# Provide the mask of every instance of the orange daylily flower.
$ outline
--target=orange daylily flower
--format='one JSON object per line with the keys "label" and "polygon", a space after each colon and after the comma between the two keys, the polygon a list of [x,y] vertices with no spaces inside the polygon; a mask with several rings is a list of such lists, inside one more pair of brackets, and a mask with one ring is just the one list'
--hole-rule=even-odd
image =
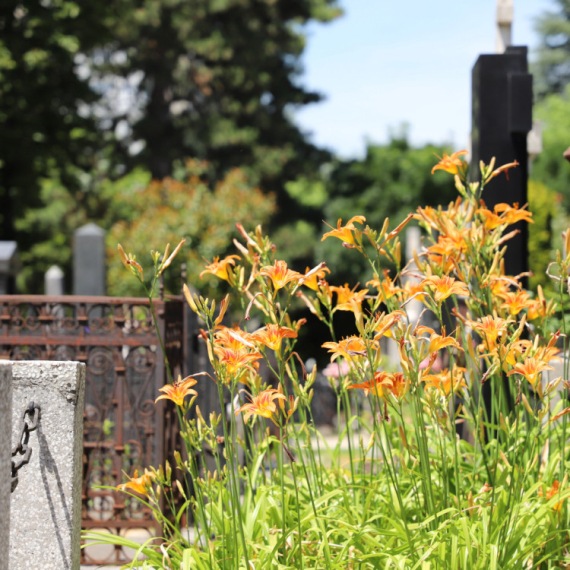
{"label": "orange daylily flower", "polygon": [[515,374],[520,374],[535,388],[537,387],[537,383],[540,378],[542,372],[548,370],[554,370],[554,368],[544,361],[533,357],[529,357],[522,363],[516,363],[512,370],[506,375],[509,376]]}
{"label": "orange daylily flower", "polygon": [[335,310],[353,311],[353,307],[350,300],[353,300],[359,308],[364,298],[368,292],[368,288],[357,292],[355,291],[356,287],[351,290],[347,284],[344,285],[340,287],[334,286],[330,286],[330,290],[337,293],[337,302]]}
{"label": "orange daylily flower", "polygon": [[526,291],[522,290],[498,294],[499,297],[505,301],[501,304],[501,308],[505,308],[508,309],[510,315],[517,315],[524,309],[532,306],[534,302]]}
{"label": "orange daylily flower", "polygon": [[458,174],[463,167],[465,163],[458,157],[468,154],[468,150],[463,150],[455,152],[450,155],[443,153],[443,158],[436,155],[441,161],[433,167],[431,173],[432,175],[437,170],[443,170],[449,173],[454,174]]}
{"label": "orange daylily flower", "polygon": [[529,307],[527,315],[528,320],[534,320],[538,318],[544,319],[550,315],[554,311],[555,307],[555,302],[556,301],[552,300],[547,303],[543,293],[542,287],[539,284],[537,289],[538,295],[538,299],[535,299]]}
{"label": "orange daylily flower", "polygon": [[450,396],[453,386],[453,391],[454,393],[466,386],[464,375],[467,369],[460,367],[455,367],[453,370],[453,376],[449,369],[445,369],[437,374],[433,374],[427,375],[422,378],[428,388],[436,389],[438,391],[444,396]]}
{"label": "orange daylily flower", "polygon": [[542,346],[538,347],[534,352],[534,357],[545,362],[549,362],[553,360],[561,361],[562,359],[558,355],[560,351],[556,346],[556,344],[560,336],[560,332],[553,334],[547,346],[546,347]]}
{"label": "orange daylily flower", "polygon": [[253,415],[257,415],[271,420],[276,423],[274,415],[277,411],[275,400],[287,400],[286,396],[275,389],[271,388],[261,392],[257,396],[250,398],[251,402],[243,405],[235,411],[236,417],[240,412],[245,412],[244,417],[244,423]]}
{"label": "orange daylily flower", "polygon": [[402,310],[398,310],[385,315],[383,314],[375,320],[373,330],[375,333],[374,339],[378,339],[384,336],[389,338],[393,338],[392,327],[397,323],[404,317],[406,317],[406,313]]}
{"label": "orange daylily flower", "polygon": [[449,336],[445,336],[445,330],[443,335],[437,334],[434,330],[429,327],[425,326],[420,326],[417,330],[418,336],[426,332],[430,335],[430,341],[427,353],[432,353],[437,352],[442,349],[446,347],[453,347],[458,349],[463,350],[459,345],[456,339]]}
{"label": "orange daylily flower", "polygon": [[[361,337],[353,335],[338,342],[327,342],[322,345],[322,347],[328,349],[328,351],[332,353],[331,362],[334,362],[337,358],[342,357],[349,361],[354,361],[356,357],[365,357],[367,354],[367,345]],[[379,346],[377,342],[372,342],[372,347],[375,351]]]}
{"label": "orange daylily flower", "polygon": [[361,232],[354,225],[354,223],[363,224],[367,219],[363,216],[353,216],[345,226],[341,226],[342,222],[342,218],[339,218],[337,222],[337,228],[335,229],[331,226],[331,231],[324,234],[321,240],[322,241],[329,237],[335,237],[346,243],[355,245],[355,241],[353,231]]}
{"label": "orange daylily flower", "polygon": [[477,210],[476,212],[484,217],[484,225],[487,230],[492,230],[500,226],[513,224],[519,221],[526,221],[530,223],[535,223],[532,219],[532,213],[525,209],[526,206],[520,209],[518,207],[518,203],[515,203],[512,207],[505,203],[501,203],[494,206],[493,213],[485,207],[483,202],[483,207]]}
{"label": "orange daylily flower", "polygon": [[228,349],[223,347],[215,347],[214,351],[220,363],[226,367],[226,371],[231,375],[237,374],[245,369],[255,373],[256,369],[255,370],[256,361],[264,357],[258,352],[247,352],[243,350]]}
{"label": "orange daylily flower", "polygon": [[496,348],[497,340],[502,340],[508,328],[508,325],[513,321],[502,319],[495,314],[494,316],[487,315],[480,320],[482,321],[468,321],[468,325],[478,332],[483,338],[486,344],[485,348],[490,351],[492,351]]}
{"label": "orange daylily flower", "polygon": [[214,258],[212,263],[208,264],[204,270],[200,274],[199,276],[201,279],[204,274],[208,273],[212,274],[221,279],[229,280],[229,266],[234,266],[236,262],[234,261],[242,259],[236,255],[230,255],[220,261],[218,256]]}
{"label": "orange daylily flower", "polygon": [[403,300],[407,301],[413,297],[416,300],[423,302],[426,296],[424,292],[423,285],[420,283],[415,283],[411,281],[407,281],[404,286],[403,296]]}
{"label": "orange daylily flower", "polygon": [[251,334],[242,330],[238,327],[231,328],[221,325],[216,327],[214,334],[215,339],[214,342],[216,346],[237,350],[252,348],[256,348],[252,341]]}
{"label": "orange daylily flower", "polygon": [[184,404],[185,397],[189,395],[196,396],[199,394],[191,387],[197,384],[196,380],[192,378],[187,378],[184,380],[180,380],[172,385],[168,384],[158,389],[165,394],[158,397],[155,402],[162,399],[172,400],[176,405],[182,407]]}
{"label": "orange daylily flower", "polygon": [[414,218],[419,221],[422,222],[429,227],[440,232],[441,228],[439,221],[438,210],[430,206],[422,207],[421,206],[416,209],[417,214],[414,214]]}
{"label": "orange daylily flower", "polygon": [[319,291],[319,281],[325,278],[326,273],[330,273],[330,270],[326,267],[322,267],[316,271],[307,267],[304,278],[302,281],[302,284],[315,291]]}
{"label": "orange daylily flower", "polygon": [[384,371],[380,371],[375,373],[373,380],[369,380],[365,382],[351,385],[346,389],[362,389],[367,397],[371,393],[381,398],[385,398],[391,392],[395,397],[400,398],[407,392],[408,384],[402,372],[392,374]]}
{"label": "orange daylily flower", "polygon": [[297,282],[304,276],[297,272],[289,269],[286,262],[282,260],[276,260],[273,266],[265,266],[259,271],[259,275],[265,276],[270,278],[276,291],[284,287],[289,283],[293,282]]}
{"label": "orange daylily flower", "polygon": [[500,344],[494,352],[503,363],[503,369],[506,373],[509,366],[513,367],[533,344],[528,340],[520,339],[511,343],[508,347]]}
{"label": "orange daylily flower", "polygon": [[401,399],[407,392],[409,387],[409,383],[402,372],[397,372],[392,375],[393,379],[391,390],[392,393],[397,399]]}
{"label": "orange daylily flower", "polygon": [[296,331],[286,327],[281,327],[276,324],[269,324],[253,333],[252,332],[251,339],[255,342],[260,343],[279,353],[281,346],[283,338],[297,338],[298,335]]}
{"label": "orange daylily flower", "polygon": [[469,296],[469,290],[466,284],[451,277],[447,276],[439,277],[435,275],[432,275],[423,280],[421,284],[425,287],[426,286],[434,290],[434,297],[436,302],[438,303],[444,300],[454,294],[457,295]]}
{"label": "orange daylily flower", "polygon": [[514,279],[510,277],[506,277],[503,275],[499,276],[490,278],[490,286],[492,294],[497,297],[510,293],[510,287],[513,283]]}
{"label": "orange daylily flower", "polygon": [[[538,495],[544,497],[546,501],[551,500],[555,495],[560,494],[560,484],[558,480],[554,480],[553,484],[552,484],[551,488],[545,491],[543,487],[539,488]],[[556,502],[553,507],[554,511],[558,512],[562,509],[563,504],[566,499]]]}
{"label": "orange daylily flower", "polygon": [[444,257],[456,257],[458,258],[467,251],[468,247],[466,239],[467,230],[461,231],[454,230],[445,235],[439,234],[437,243],[427,248],[430,256],[437,255]]}
{"label": "orange daylily flower", "polygon": [[375,287],[379,292],[378,296],[385,302],[391,298],[398,293],[403,292],[402,288],[396,286],[394,282],[390,279],[389,274],[389,270],[384,270],[384,280],[373,279],[367,282],[365,285]]}
{"label": "orange daylily flower", "polygon": [[139,477],[136,469],[134,473],[134,477],[131,478],[127,476],[130,479],[127,483],[116,486],[117,490],[123,491],[130,490],[142,495],[148,496],[154,477],[154,475],[145,469],[145,473]]}

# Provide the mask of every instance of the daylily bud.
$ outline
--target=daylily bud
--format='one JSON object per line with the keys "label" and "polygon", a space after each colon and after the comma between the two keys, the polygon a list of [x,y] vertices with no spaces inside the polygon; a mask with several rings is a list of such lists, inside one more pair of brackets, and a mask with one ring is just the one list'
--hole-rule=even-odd
{"label": "daylily bud", "polygon": [[198,309],[196,304],[188,287],[185,283],[183,286],[183,292],[184,296],[190,307],[193,311],[197,313]]}
{"label": "daylily bud", "polygon": [[378,236],[378,243],[383,238],[386,233],[388,229],[389,223],[389,218],[386,218],[384,222],[381,230]]}
{"label": "daylily bud", "polygon": [[[121,244],[117,244],[118,250],[122,261],[126,268],[129,264],[128,261],[129,261],[127,257]],[[567,250],[568,252],[568,247]]]}
{"label": "daylily bud", "polygon": [[215,319],[214,324],[215,326],[219,325],[222,321],[229,305],[229,301],[230,295],[228,294],[223,300],[220,305],[220,311],[218,317]]}
{"label": "daylily bud", "polygon": [[179,480],[176,480],[176,484],[179,491],[185,500],[187,500],[187,497],[181,484]]}
{"label": "daylily bud", "polygon": [[186,240],[182,239],[169,257],[167,258],[170,246],[168,243],[164,254],[163,259],[165,259],[162,264],[159,270],[159,275],[168,267],[169,267],[173,260],[181,249]]}

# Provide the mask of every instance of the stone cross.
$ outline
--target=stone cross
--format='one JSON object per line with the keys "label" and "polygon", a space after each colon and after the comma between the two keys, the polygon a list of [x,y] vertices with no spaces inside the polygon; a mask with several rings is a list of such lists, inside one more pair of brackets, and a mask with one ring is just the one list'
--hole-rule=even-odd
{"label": "stone cross", "polygon": [[35,567],[44,570],[79,570],[80,566],[83,421],[85,378],[85,364],[74,362],[20,361],[12,363],[12,441],[16,442],[20,434],[22,413],[31,401],[41,407],[38,429],[30,433],[29,444],[33,450],[30,461],[18,471],[18,485],[11,495],[10,516],[10,543],[9,570],[28,570]]}
{"label": "stone cross", "polygon": [[10,473],[12,426],[12,368],[9,362],[0,362],[0,483],[0,570],[8,570],[10,513],[10,496],[11,480]]}
{"label": "stone cross", "polygon": [[496,53],[501,54],[505,52],[507,48],[512,45],[512,27],[514,12],[513,0],[497,0],[496,25],[497,23],[496,46]]}
{"label": "stone cross", "polygon": [[90,223],[77,229],[74,233],[73,272],[73,295],[104,296],[106,292],[105,230],[95,224]]}

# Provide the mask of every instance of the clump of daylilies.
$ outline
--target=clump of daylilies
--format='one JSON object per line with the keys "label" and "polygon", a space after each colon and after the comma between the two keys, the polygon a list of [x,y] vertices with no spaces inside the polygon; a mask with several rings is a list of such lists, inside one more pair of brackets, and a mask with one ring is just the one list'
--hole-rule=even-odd
{"label": "clump of daylilies", "polygon": [[[321,239],[335,238],[367,260],[373,277],[363,287],[328,283],[333,276],[324,261],[300,273],[276,257],[276,248],[258,227],[250,233],[237,223],[240,239],[234,240],[237,253],[208,262],[202,273],[224,280],[232,290],[219,305],[184,288],[186,300],[203,325],[200,336],[206,346],[211,368],[200,373],[216,384],[221,411],[204,419],[195,375],[163,386],[157,399],[169,399],[178,410],[185,450],[174,458],[176,468],[152,469],[119,487],[150,504],[163,528],[164,545],[143,547],[150,568],[328,568],[471,569],[560,568],[570,552],[567,467],[570,455],[568,420],[568,373],[552,376],[566,344],[566,332],[549,326],[558,305],[539,288],[535,295],[525,289],[526,275],[506,276],[504,258],[519,223],[532,223],[532,213],[519,204],[499,204],[488,210],[484,200],[486,186],[518,164],[479,164],[479,181],[473,183],[463,151],[444,156],[433,168],[452,174],[459,197],[447,206],[420,207],[392,230],[388,219],[380,229],[370,228],[361,214],[330,228]],[[338,433],[324,440],[313,420],[316,368],[307,372],[297,336],[306,319],[292,320],[289,309],[302,303],[330,329],[331,339],[322,346],[330,354],[329,378],[338,402]],[[408,223],[418,223],[424,231],[423,245],[410,260],[402,260],[401,234]],[[570,230],[565,255],[559,254],[548,270],[559,285],[559,302],[563,302],[570,273]],[[353,313],[354,327],[337,335],[334,316],[340,311]],[[153,254],[156,279],[180,249],[182,242],[172,254]],[[144,283],[142,267],[118,246],[125,265]],[[183,517],[193,524],[193,540],[179,531]],[[400,359],[390,364],[384,355],[391,344]]]}

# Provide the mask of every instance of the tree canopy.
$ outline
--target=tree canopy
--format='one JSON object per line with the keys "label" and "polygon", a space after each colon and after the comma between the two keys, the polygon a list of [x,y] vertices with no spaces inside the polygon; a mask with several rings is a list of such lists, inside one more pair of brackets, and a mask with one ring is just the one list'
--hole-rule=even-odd
{"label": "tree canopy", "polygon": [[95,101],[96,95],[76,72],[75,58],[81,49],[90,50],[100,41],[105,41],[105,31],[101,24],[104,3],[95,2],[79,4],[63,0],[33,0],[25,3],[15,0],[4,0],[0,8],[0,143],[0,239],[16,239],[25,250],[33,240],[34,236],[21,234],[16,229],[16,223],[26,209],[40,204],[40,181],[56,168],[60,171],[68,187],[74,186],[75,179],[69,175],[69,167],[89,168],[102,141],[97,138],[93,120],[80,114],[80,106]]}
{"label": "tree canopy", "polygon": [[540,39],[536,62],[532,69],[535,77],[535,92],[541,97],[553,93],[563,93],[566,86],[570,81],[570,0],[552,0],[557,9],[547,11],[537,18],[535,27]]}
{"label": "tree canopy", "polygon": [[[19,282],[22,289],[39,293],[45,261],[53,255],[39,257],[31,251],[52,251],[65,239],[70,246],[71,233],[54,224],[66,207],[65,228],[72,231],[81,221],[104,222],[112,197],[106,192],[107,184],[120,179],[139,166],[156,179],[179,175],[189,157],[209,161],[208,184],[212,188],[236,167],[242,169],[250,184],[277,196],[282,220],[297,205],[283,189],[285,184],[303,174],[310,177],[330,155],[309,142],[290,117],[294,108],[318,101],[321,95],[305,90],[299,82],[301,56],[305,47],[304,25],[311,21],[327,22],[341,14],[335,0],[117,0],[101,3],[84,3],[61,0],[35,0],[25,3],[9,0],[0,7],[0,124],[3,134],[0,140],[0,239],[17,239],[23,259],[40,264],[26,268]],[[71,203],[64,207],[61,197],[67,195]],[[65,266],[69,260],[62,254],[59,263]],[[55,193],[56,205],[49,204]]]}

